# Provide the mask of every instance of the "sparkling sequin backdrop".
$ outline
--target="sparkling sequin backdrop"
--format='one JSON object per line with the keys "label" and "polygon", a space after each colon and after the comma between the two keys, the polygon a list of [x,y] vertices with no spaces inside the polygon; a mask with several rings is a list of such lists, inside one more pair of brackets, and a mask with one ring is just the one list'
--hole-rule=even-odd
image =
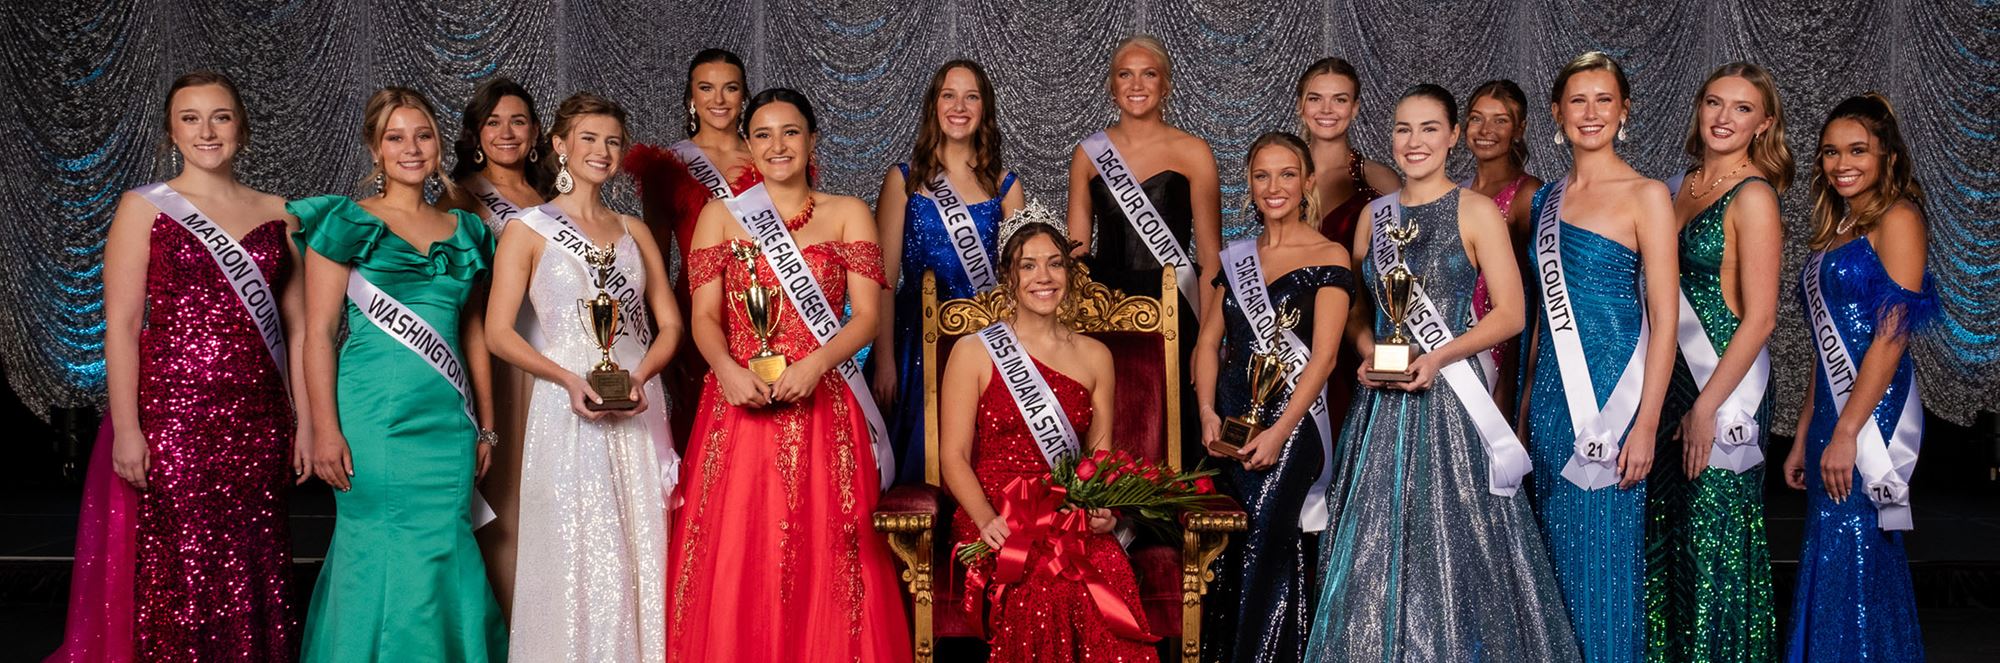
{"label": "sparkling sequin backdrop", "polygon": [[[1887,92],[1900,110],[1929,201],[1933,260],[1951,315],[1919,345],[1930,407],[1960,422],[2000,402],[2000,154],[1994,149],[2000,84],[2000,12],[1982,0],[1630,2],[1463,0],[1271,0],[1256,3],[1191,0],[774,0],[754,2],[572,1],[567,3],[435,1],[328,2],[73,0],[4,16],[7,130],[2,132],[0,256],[12,273],[0,283],[0,348],[9,381],[34,410],[95,403],[104,391],[98,256],[119,191],[169,175],[162,145],[160,98],[172,76],[202,66],[233,75],[245,92],[255,134],[239,169],[248,182],[286,196],[353,191],[368,165],[357,138],[362,102],[380,84],[410,85],[432,96],[455,133],[455,113],[481,79],[510,75],[538,94],[545,112],[571,90],[594,89],[631,107],[638,140],[664,143],[680,137],[685,59],[704,46],[730,47],[747,58],[753,88],[793,85],[815,100],[824,132],[818,155],[826,189],[873,198],[884,170],[907,156],[923,87],[936,64],[960,55],[983,61],[996,79],[1008,166],[1020,172],[1033,196],[1061,208],[1066,159],[1074,142],[1114,117],[1102,85],[1109,49],[1132,31],[1158,34],[1176,55],[1169,119],[1213,143],[1220,162],[1230,237],[1243,236],[1242,150],[1262,130],[1295,128],[1291,93],[1298,70],[1321,55],[1353,60],[1364,78],[1356,141],[1369,156],[1386,157],[1388,100],[1415,81],[1437,82],[1463,94],[1485,79],[1511,77],[1539,101],[1558,66],[1581,51],[1601,48],[1625,62],[1636,88],[1631,141],[1620,149],[1643,171],[1663,176],[1678,169],[1694,88],[1716,64],[1743,58],[1768,66],[1779,81],[1804,179],[1821,118],[1840,98],[1872,88]],[[1780,352],[1781,391],[1795,404],[1811,364],[1790,283],[1804,253],[1795,245],[1788,254]],[[1546,114],[1531,112],[1532,171],[1547,178],[1563,171],[1567,156],[1552,143]],[[1807,202],[1802,185],[1784,199],[1790,239],[1804,237]]]}

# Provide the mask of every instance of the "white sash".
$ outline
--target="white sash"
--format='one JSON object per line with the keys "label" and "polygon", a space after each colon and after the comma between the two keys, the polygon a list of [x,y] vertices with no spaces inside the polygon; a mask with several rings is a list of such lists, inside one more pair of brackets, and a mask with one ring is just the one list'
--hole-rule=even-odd
{"label": "white sash", "polygon": [[[1769,348],[1761,348],[1751,368],[1717,411],[1714,424],[1716,434],[1707,466],[1741,474],[1763,462],[1760,429],[1755,419],[1769,383],[1770,373]],[[1705,389],[1720,361],[1720,354],[1716,351],[1684,289],[1679,292],[1679,312],[1677,335],[1683,360],[1687,363],[1698,389]],[[1686,172],[1671,176],[1666,182],[1671,194],[1677,196],[1685,180]]]}
{"label": "white sash", "polygon": [[[832,308],[791,233],[761,182],[740,195],[722,199],[733,216],[758,245],[784,291],[808,329],[822,346],[827,343],[844,327],[838,311]],[[864,379],[858,362],[850,358],[838,363],[836,367],[863,413],[870,431],[882,489],[886,490],[895,478],[895,459],[888,445],[889,440],[881,414]]]}
{"label": "white sash", "polygon": [[[1532,462],[1508,421],[1494,402],[1483,381],[1466,359],[1441,366],[1438,377],[1450,388],[1473,423],[1487,454],[1489,465],[1489,493],[1509,498],[1518,492],[1523,477],[1532,471]],[[1398,245],[1388,237],[1387,227],[1402,225],[1400,193],[1391,193],[1370,203],[1368,213],[1371,224],[1370,254],[1377,273],[1388,273],[1403,263]],[[1425,352],[1434,352],[1457,338],[1420,283],[1414,283],[1411,292],[1412,307],[1406,320],[1415,341]],[[1474,357],[1486,355],[1483,350]]]}
{"label": "white sash", "polygon": [[[588,278],[594,278],[597,270],[588,262],[588,254],[592,247],[589,239],[557,205],[549,203],[522,211],[517,218],[573,259]],[[619,302],[624,324],[620,325],[620,332],[630,330],[642,348],[650,347],[653,340],[653,331],[642,291],[645,283],[628,278],[624,272],[612,269],[610,281],[600,286]]]}
{"label": "white sash", "polygon": [[[1477,353],[1473,357],[1480,365],[1488,393],[1496,392],[1501,378],[1498,363],[1500,351],[1498,347]],[[1484,317],[1476,305],[1469,309],[1471,324],[1475,325]],[[1473,190],[1474,178],[1468,177],[1457,184],[1461,189]],[[1491,297],[1490,287],[1487,296]]]}
{"label": "white sash", "polygon": [[1574,433],[1574,452],[1560,474],[1579,487],[1593,491],[1617,484],[1616,461],[1623,437],[1639,406],[1643,384],[1645,354],[1649,346],[1650,325],[1645,318],[1642,298],[1637,343],[1604,407],[1599,408],[1569,291],[1560,250],[1560,211],[1567,184],[1566,178],[1557,181],[1546,199],[1536,228],[1535,247],[1545,321],[1551,334],[1554,354]]}
{"label": "white sash", "polygon": [[[1291,365],[1284,378],[1293,398],[1299,397],[1297,390],[1310,356],[1310,346],[1288,328],[1275,339],[1280,347],[1272,348],[1272,331],[1277,328],[1279,316],[1266,284],[1255,237],[1234,241],[1225,248],[1221,257],[1231,287],[1254,333],[1248,341],[1252,352],[1275,352]],[[1307,494],[1299,516],[1299,526],[1303,531],[1318,532],[1327,529],[1329,517],[1326,493],[1332,474],[1332,433],[1322,384],[1322,390],[1314,395],[1308,413],[1315,428],[1324,461],[1315,480]],[[1296,428],[1288,438],[1296,434]]]}
{"label": "white sash", "polygon": [[[456,348],[425,320],[398,300],[364,278],[358,267],[350,266],[346,295],[375,327],[419,356],[460,394],[462,410],[476,429],[479,423],[473,411],[473,397],[464,367]],[[497,517],[478,491],[473,490],[471,500],[472,523],[474,530]]]}
{"label": "white sash", "polygon": [[1133,175],[1122,155],[1104,132],[1099,131],[1083,139],[1080,146],[1097,170],[1123,215],[1156,260],[1163,265],[1174,265],[1179,289],[1186,300],[1197,304],[1201,301],[1196,291],[1197,266],[1190,260],[1160,214],[1146,195],[1141,183]]}
{"label": "white sash", "polygon": [[1023,420],[1049,465],[1053,468],[1063,457],[1072,457],[1081,452],[1081,440],[1061,404],[1025,349],[1020,345],[1010,326],[1004,322],[997,322],[976,333],[994,363]]}
{"label": "white sash", "polygon": [[194,236],[210,255],[257,328],[285,389],[290,390],[287,340],[277,294],[255,262],[239,242],[165,182],[157,182],[133,191],[168,215]]}
{"label": "white sash", "polygon": [[963,198],[951,184],[945,173],[941,172],[926,185],[930,192],[930,197],[937,207],[953,251],[975,291],[982,292],[992,289],[999,284],[993,259],[986,251],[978,227]]}
{"label": "white sash", "polygon": [[522,208],[506,198],[489,182],[482,177],[475,176],[467,179],[463,184],[472,194],[484,220],[497,237],[499,232],[503,229],[507,221],[521,215]]}
{"label": "white sash", "polygon": [[668,147],[684,164],[690,176],[707,189],[712,199],[726,199],[731,197],[731,191],[720,170],[708,159],[703,151],[690,140],[681,140]]}
{"label": "white sash", "polygon": [[[1913,380],[1908,386],[1900,416],[1890,437],[1885,441],[1876,415],[1872,413],[1857,435],[1855,466],[1865,481],[1865,493],[1877,509],[1879,528],[1883,530],[1908,530],[1913,528],[1908,491],[1908,480],[1916,462],[1922,435],[1923,421],[1918,385]],[[1812,254],[1805,268],[1804,282],[1809,320],[1813,328],[1820,373],[1830,391],[1836,413],[1844,411],[1858,376],[1859,367],[1841,337],[1827,308],[1821,285],[1821,269],[1826,252]],[[1863,237],[1853,241],[1868,241]]]}

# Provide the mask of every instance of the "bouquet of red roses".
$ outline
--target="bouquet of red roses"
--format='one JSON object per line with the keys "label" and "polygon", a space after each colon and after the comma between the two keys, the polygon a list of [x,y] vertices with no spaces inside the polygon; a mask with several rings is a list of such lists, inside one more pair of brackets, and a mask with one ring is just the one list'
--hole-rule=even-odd
{"label": "bouquet of red roses", "polygon": [[[1059,461],[1039,486],[1024,485],[1017,479],[994,504],[1005,516],[1021,517],[1008,512],[1033,508],[1027,502],[1043,502],[1042,512],[1059,505],[1073,510],[1113,509],[1144,527],[1170,537],[1176,533],[1182,513],[1207,511],[1219,501],[1212,478],[1218,471],[1204,468],[1181,473],[1163,464],[1147,463],[1123,451],[1100,450],[1089,456],[1071,455]],[[975,541],[959,546],[955,557],[970,567],[995,553],[983,541]]]}

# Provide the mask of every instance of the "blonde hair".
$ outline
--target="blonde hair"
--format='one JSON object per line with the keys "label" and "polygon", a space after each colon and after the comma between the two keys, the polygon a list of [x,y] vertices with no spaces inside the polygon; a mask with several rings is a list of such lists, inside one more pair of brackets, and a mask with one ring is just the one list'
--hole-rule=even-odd
{"label": "blonde hair", "polygon": [[1107,94],[1115,94],[1116,72],[1115,68],[1118,56],[1129,48],[1137,48],[1152,54],[1160,63],[1159,67],[1164,85],[1163,94],[1172,92],[1172,79],[1173,67],[1171,58],[1164,44],[1156,37],[1145,34],[1136,34],[1125,38],[1119,42],[1112,52],[1105,81]]}
{"label": "blonde hair", "polygon": [[[1282,131],[1270,131],[1257,137],[1246,152],[1245,159],[1246,171],[1259,152],[1268,147],[1277,147],[1293,152],[1301,161],[1304,184],[1301,194],[1300,207],[1301,223],[1317,231],[1322,220],[1318,212],[1318,188],[1312,185],[1315,169],[1310,150],[1305,141],[1296,135]],[[1252,213],[1256,215],[1253,192]]]}
{"label": "blonde hair", "polygon": [[1720,78],[1741,77],[1758,89],[1763,99],[1764,109],[1772,123],[1767,131],[1757,134],[1750,143],[1748,155],[1751,162],[1780,194],[1784,193],[1793,181],[1796,167],[1794,157],[1786,142],[1784,114],[1773,77],[1763,68],[1756,64],[1738,61],[1723,65],[1714,70],[1697,90],[1693,105],[1685,151],[1690,156],[1699,158],[1704,155],[1706,148],[1701,129],[1701,108],[1709,87]]}
{"label": "blonde hair", "polygon": [[[455,195],[455,185],[442,167],[442,155],[445,148],[434,108],[421,94],[410,88],[399,86],[387,86],[372,94],[365,107],[362,129],[363,142],[373,152],[383,136],[390,118],[396,110],[407,108],[419,109],[431,125],[433,133],[439,135],[439,149],[431,156],[430,173],[441,180],[447,197]],[[363,179],[364,184],[385,174],[379,159],[371,162],[371,170]]]}
{"label": "blonde hair", "polygon": [[1922,210],[1924,195],[1921,186],[1914,176],[1912,159],[1900,131],[1897,117],[1888,99],[1879,92],[1870,92],[1843,100],[1830,112],[1820,133],[1821,145],[1825,139],[1826,127],[1839,120],[1856,121],[1880,143],[1878,178],[1871,188],[1872,197],[1866,207],[1850,210],[1848,200],[1831,187],[1823,158],[1815,158],[1809,187],[1813,201],[1811,247],[1817,251],[1826,248],[1837,235],[1836,226],[1841,219],[1851,214],[1854,220],[1852,230],[1859,236],[1869,234],[1896,203],[1907,200]]}

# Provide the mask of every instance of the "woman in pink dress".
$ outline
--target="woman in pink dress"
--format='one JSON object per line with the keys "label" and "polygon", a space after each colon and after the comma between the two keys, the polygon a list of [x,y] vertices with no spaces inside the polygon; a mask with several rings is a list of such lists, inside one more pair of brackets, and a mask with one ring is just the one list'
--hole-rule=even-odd
{"label": "woman in pink dress", "polygon": [[[286,349],[286,331],[302,310],[295,254],[286,234],[297,225],[279,197],[251,189],[233,176],[234,158],[248,138],[248,119],[232,82],[218,74],[196,71],[170,85],[165,126],[182,169],[175,178],[128,192],[121,198],[105,247],[105,350],[111,412],[95,453],[82,516],[66,643],[50,660],[288,660],[295,657],[299,620],[289,592],[288,490],[295,477],[302,483],[305,436],[299,435],[290,379],[302,375]],[[136,511],[128,488],[105,478],[107,468],[137,491]]]}
{"label": "woman in pink dress", "polygon": [[[1470,97],[1463,126],[1467,151],[1476,159],[1475,174],[1460,182],[1459,186],[1476,191],[1493,199],[1509,229],[1510,237],[1520,259],[1521,274],[1530,273],[1526,249],[1530,242],[1531,224],[1528,213],[1535,193],[1544,182],[1524,170],[1529,154],[1526,142],[1526,95],[1515,82],[1505,79],[1486,81],[1476,88]],[[1504,342],[1486,351],[1497,371],[1489,372],[1489,385],[1502,412],[1511,417],[1516,413],[1513,404],[1519,365],[1518,352],[1513,342]],[[1476,283],[1472,306],[1473,316],[1484,318],[1493,308],[1483,275]]]}

